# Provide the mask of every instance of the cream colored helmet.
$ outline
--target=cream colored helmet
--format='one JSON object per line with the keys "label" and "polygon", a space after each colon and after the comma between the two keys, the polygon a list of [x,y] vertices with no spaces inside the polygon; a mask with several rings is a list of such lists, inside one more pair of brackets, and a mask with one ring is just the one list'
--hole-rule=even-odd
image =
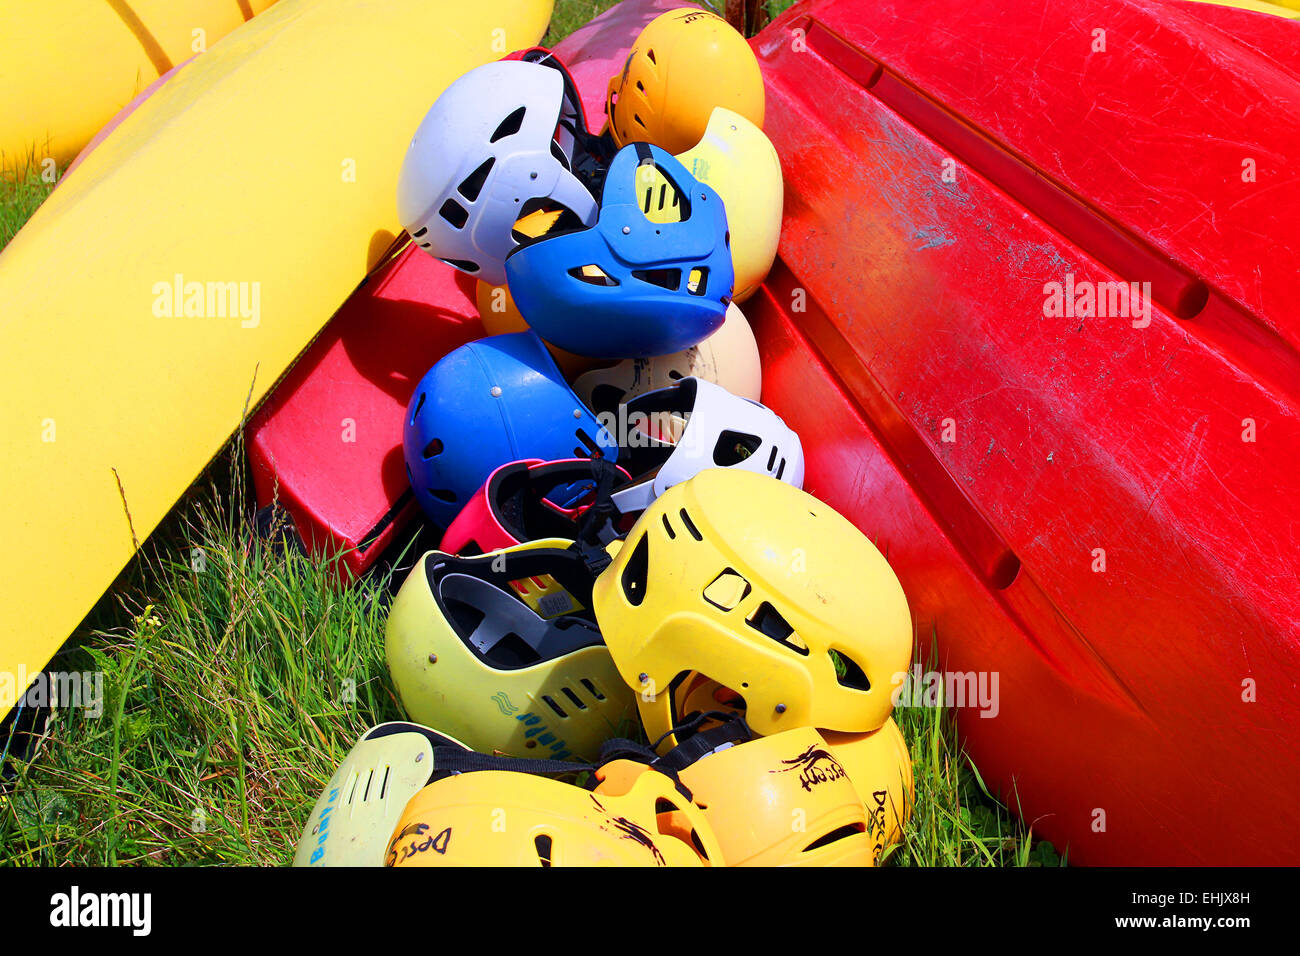
{"label": "cream colored helmet", "polygon": [[733,302],[727,309],[723,325],[712,335],[696,346],[670,355],[643,359],[627,359],[611,366],[586,372],[575,379],[574,390],[587,406],[597,411],[611,411],[641,394],[674,385],[683,378],[696,377],[719,385],[734,395],[756,401],[760,399],[762,377],[758,347],[753,332],[741,311]]}

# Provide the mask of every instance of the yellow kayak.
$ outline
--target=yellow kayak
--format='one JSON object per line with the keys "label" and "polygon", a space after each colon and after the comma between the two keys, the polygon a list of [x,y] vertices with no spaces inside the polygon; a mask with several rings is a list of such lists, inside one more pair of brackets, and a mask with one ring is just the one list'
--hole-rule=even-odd
{"label": "yellow kayak", "polygon": [[0,141],[0,169],[20,168],[52,158],[61,166],[74,157],[115,113],[162,74],[212,45],[236,27],[273,5],[274,0],[0,0]]}
{"label": "yellow kayak", "polygon": [[[239,425],[246,405],[255,406],[389,246],[399,230],[395,205],[396,182],[408,140],[438,93],[468,69],[540,40],[548,24],[553,0],[485,0],[454,8],[427,0],[283,0],[179,71],[120,124],[51,195],[0,256],[0,435],[0,488],[9,539],[0,558],[0,672],[19,685],[44,666],[186,489]],[[0,718],[13,705],[0,681]]]}

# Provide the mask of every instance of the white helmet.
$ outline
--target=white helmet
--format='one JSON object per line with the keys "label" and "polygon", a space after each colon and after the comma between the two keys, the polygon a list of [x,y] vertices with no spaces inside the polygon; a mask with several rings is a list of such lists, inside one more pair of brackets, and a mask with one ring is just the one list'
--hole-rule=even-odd
{"label": "white helmet", "polygon": [[596,222],[597,200],[572,171],[574,140],[570,128],[583,128],[580,102],[572,102],[562,71],[534,61],[503,60],[479,66],[460,77],[439,96],[416,131],[403,162],[398,187],[398,209],[401,222],[416,243],[432,255],[493,285],[505,283],[504,259],[519,244],[512,232],[516,220],[549,202],[564,207],[587,227]]}
{"label": "white helmet", "polygon": [[759,351],[753,332],[740,309],[733,303],[727,307],[723,325],[713,334],[697,345],[680,352],[652,358],[626,359],[611,366],[595,369],[578,376],[573,383],[574,390],[587,406],[598,412],[615,410],[617,406],[645,393],[670,386],[687,377],[697,377],[721,386],[734,395],[758,402],[761,391],[761,369]]}
{"label": "white helmet", "polygon": [[728,467],[767,475],[802,489],[805,462],[799,437],[773,411],[753,400],[741,398],[706,380],[689,376],[673,386],[643,394],[626,405],[627,417],[628,440],[626,469],[639,479],[611,496],[616,509],[623,514],[644,510],[665,490],[711,467]]}

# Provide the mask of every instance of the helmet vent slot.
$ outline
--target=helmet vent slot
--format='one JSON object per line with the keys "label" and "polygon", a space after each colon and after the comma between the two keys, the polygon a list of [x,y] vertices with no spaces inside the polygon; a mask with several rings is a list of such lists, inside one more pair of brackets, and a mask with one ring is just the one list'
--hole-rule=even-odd
{"label": "helmet vent slot", "polygon": [[543,695],[541,699],[558,716],[566,719],[568,715],[553,698],[548,695]]}
{"label": "helmet vent slot", "polygon": [[683,373],[676,369],[671,369],[668,373],[668,379],[675,381],[679,380],[684,377]]}
{"label": "helmet vent slot", "polygon": [[359,782],[359,775],[355,771],[350,778],[348,788],[348,794],[345,801],[345,805],[351,805],[355,802],[356,789]]}
{"label": "helmet vent slot", "polygon": [[601,701],[606,699],[603,694],[590,679],[584,678],[579,681],[592,695],[596,700]]}
{"label": "helmet vent slot", "polygon": [[[421,454],[424,460],[429,460],[443,452],[444,448],[443,442],[437,438],[433,438],[423,448]],[[420,404],[423,404],[424,397],[422,394]]]}
{"label": "helmet vent slot", "polygon": [[600,453],[600,448],[587,432],[583,429],[577,429],[575,433],[579,441],[586,450],[585,452],[581,449],[574,449],[577,453],[576,457],[583,457],[594,456],[599,457]]}
{"label": "helmet vent slot", "polygon": [[587,705],[580,699],[576,693],[567,687],[563,687],[561,692],[580,710],[588,710]]}
{"label": "helmet vent slot", "polygon": [[489,142],[494,143],[504,138],[518,133],[521,128],[526,112],[526,107],[521,106],[505,117],[495,130],[490,138]]}
{"label": "helmet vent slot", "polygon": [[856,823],[837,828],[821,836],[806,846],[803,852],[808,852],[831,845],[842,840],[849,839],[859,834],[865,833],[865,825],[861,823]]}
{"label": "helmet vent slot", "polygon": [[414,411],[412,413],[411,418],[412,424],[417,419],[427,398],[427,393],[421,392],[418,398]]}
{"label": "helmet vent slot", "polygon": [[783,476],[786,464],[786,459],[782,458],[779,466],[775,475],[776,479],[781,480]]}
{"label": "helmet vent slot", "polygon": [[703,537],[693,522],[685,509],[681,507],[679,514],[688,532],[698,541],[702,541]]}
{"label": "helmet vent slot", "polygon": [[771,604],[765,601],[758,608],[746,621],[749,625],[771,639],[804,656],[809,654],[809,648],[795,633],[793,628]]}
{"label": "helmet vent slot", "polygon": [[366,778],[365,787],[361,798],[361,802],[366,802],[369,798],[370,788],[374,778],[375,774],[374,768],[371,768]]}
{"label": "helmet vent slot", "polygon": [[774,444],[770,448],[769,456],[766,468],[768,472],[772,472],[779,450],[779,448]]}
{"label": "helmet vent slot", "polygon": [[428,226],[423,226],[418,231],[413,234],[412,238],[417,239],[417,240],[424,236],[428,231]]}
{"label": "helmet vent slot", "polygon": [[847,688],[864,692],[871,691],[871,685],[862,668],[858,663],[842,651],[831,650],[830,654],[835,668],[838,683]]}
{"label": "helmet vent slot", "polygon": [[732,568],[727,568],[714,579],[709,585],[704,588],[703,595],[706,601],[723,611],[731,611],[741,604],[751,591],[751,587],[748,581]]}
{"label": "helmet vent slot", "polygon": [[709,269],[706,267],[692,269],[688,276],[687,287],[688,293],[695,296],[703,296],[706,292]]}
{"label": "helmet vent slot", "polygon": [[479,266],[472,261],[456,259],[440,258],[441,261],[454,268],[470,273],[475,273],[479,271]]}
{"label": "helmet vent slot", "polygon": [[379,791],[377,795],[377,800],[382,800],[386,797],[388,790],[388,785],[391,769],[391,765],[385,765]]}
{"label": "helmet vent slot", "polygon": [[439,215],[456,229],[462,229],[468,220],[468,212],[458,201],[448,198],[439,209]]}
{"label": "helmet vent slot", "polygon": [[449,489],[442,488],[440,489],[429,489],[430,495],[446,503],[453,504],[457,502],[457,497],[454,492]]}
{"label": "helmet vent slot", "polygon": [[752,456],[762,446],[762,438],[753,434],[724,430],[720,434],[713,451],[713,463],[720,467],[727,467],[736,465]]}
{"label": "helmet vent slot", "polygon": [[653,49],[648,49],[646,55],[648,60],[653,64],[657,65],[657,61]]}
{"label": "helmet vent slot", "polygon": [[667,515],[666,514],[661,516],[665,530],[671,540],[676,538],[676,533]]}
{"label": "helmet vent slot", "polygon": [[535,848],[540,866],[548,868],[552,865],[551,859],[552,849],[552,838],[545,834],[538,834],[534,839]]}
{"label": "helmet vent slot", "polygon": [[550,151],[553,157],[567,170],[571,170],[571,165],[568,157],[561,146],[554,140],[551,141]]}
{"label": "helmet vent slot", "polygon": [[642,281],[669,291],[675,291],[679,288],[681,281],[681,269],[651,269],[649,270],[632,270],[632,276]]}
{"label": "helmet vent slot", "polygon": [[645,598],[648,573],[648,535],[642,534],[623,570],[620,581],[625,598],[633,606],[640,606]]}
{"label": "helmet vent slot", "polygon": [[476,201],[486,180],[488,174],[492,168],[495,161],[494,157],[490,157],[478,167],[457,187],[457,191],[469,202]]}
{"label": "helmet vent slot", "polygon": [[569,269],[567,274],[578,280],[591,285],[610,287],[619,286],[618,280],[605,273],[597,264],[587,264],[589,265]]}

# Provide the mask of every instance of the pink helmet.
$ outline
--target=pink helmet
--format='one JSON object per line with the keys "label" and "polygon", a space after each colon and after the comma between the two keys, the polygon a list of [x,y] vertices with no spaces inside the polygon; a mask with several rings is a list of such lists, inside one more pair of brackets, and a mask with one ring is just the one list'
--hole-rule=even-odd
{"label": "pink helmet", "polygon": [[[497,467],[447,528],[440,545],[441,552],[459,555],[485,553],[542,538],[577,538],[578,520],[593,503],[598,481],[597,470],[606,466],[588,459],[566,459],[544,462],[539,459],[524,459]],[[614,466],[613,490],[629,484],[632,478],[623,468]]]}

